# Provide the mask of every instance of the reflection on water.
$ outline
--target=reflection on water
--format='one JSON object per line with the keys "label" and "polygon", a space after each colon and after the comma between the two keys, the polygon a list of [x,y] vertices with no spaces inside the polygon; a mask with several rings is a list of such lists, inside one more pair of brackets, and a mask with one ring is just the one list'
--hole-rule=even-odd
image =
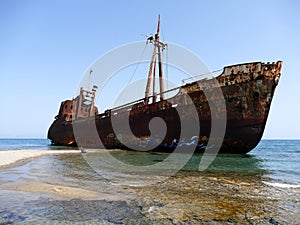
{"label": "reflection on water", "polygon": [[[217,155],[212,164],[208,167],[206,171],[213,172],[221,172],[221,171],[226,173],[229,172],[253,174],[261,174],[266,172],[266,170],[262,167],[261,162],[262,161],[254,156],[242,154],[244,155],[241,155],[219,154],[221,155]],[[200,154],[194,154],[193,156],[184,169],[185,170],[194,170],[192,171],[198,170],[199,163],[201,159],[202,155]]]}
{"label": "reflection on water", "polygon": [[[261,173],[265,171],[265,170],[261,164],[262,160],[254,156],[245,154],[238,155],[226,154],[217,155],[213,162],[207,169],[209,171],[237,172],[254,173]],[[114,151],[110,153],[117,159],[127,164],[137,166],[144,166],[156,164],[157,162],[161,162],[168,158],[170,154],[168,153],[155,153],[141,152],[131,151],[127,152],[121,151]],[[191,171],[199,171],[199,164],[204,154],[194,154],[182,170]],[[99,157],[104,157],[101,155],[94,154],[92,157],[96,158]]]}
{"label": "reflection on water", "polygon": [[[141,185],[151,184],[163,181],[165,179],[176,174],[181,168],[173,167],[173,165],[179,164],[176,160],[183,154],[178,154],[177,158],[164,166],[157,167],[148,167],[164,161],[169,158],[170,154],[168,153],[158,153],[136,152],[113,151],[109,153],[119,161],[120,161],[126,166],[122,167],[110,163],[106,164],[105,162],[111,162],[111,161],[107,154],[101,154],[93,153],[85,155],[84,157],[94,170],[107,179],[116,184]],[[199,171],[199,164],[203,158],[203,154],[194,154],[187,163],[180,171],[198,173],[199,177],[207,172],[228,174],[234,176],[234,174],[247,174],[260,175],[268,173],[261,164],[261,160],[254,156],[248,155],[218,155],[210,166],[204,171]]]}
{"label": "reflection on water", "polygon": [[[258,155],[218,155],[206,171],[198,171],[199,163],[202,158],[203,154],[194,154],[183,169],[170,177],[166,176],[168,168],[161,169],[160,174],[143,173],[143,171],[121,171],[117,168],[109,173],[96,172],[84,158],[90,157],[94,160],[93,167],[99,162],[97,171],[101,171],[102,163],[109,154],[127,164],[141,167],[155,164],[166,159],[170,155],[165,153],[126,152],[115,150],[105,154],[96,152],[88,153],[83,156],[79,154],[70,154],[40,158],[20,167],[10,169],[0,172],[0,195],[1,201],[6,203],[0,207],[0,224],[26,224],[30,223],[63,224],[174,224],[186,223],[191,224],[215,224],[234,223],[238,224],[251,223],[262,224],[277,223],[295,223],[299,218],[294,215],[296,209],[299,209],[299,189],[285,189],[275,188],[264,184],[263,181],[270,181],[268,177],[271,172],[264,159]],[[125,196],[134,196],[134,198],[113,200],[108,199],[98,200],[70,199],[44,193],[35,193],[9,190],[9,186],[26,182],[25,177],[53,185],[65,185],[98,192],[121,194]],[[138,186],[134,185],[148,180],[161,181],[147,186]],[[122,180],[126,179],[131,186],[120,183],[117,179]],[[162,180],[158,177],[164,177],[169,179]]]}
{"label": "reflection on water", "polygon": [[[30,177],[35,176],[50,182],[53,181],[60,184],[71,184],[75,186],[87,186],[94,190],[110,189],[111,184],[118,185],[124,184],[135,185],[144,185],[161,181],[168,178],[169,173],[172,168],[160,168],[155,171],[151,170],[146,172],[139,168],[160,162],[166,159],[170,155],[167,153],[159,153],[135,152],[113,151],[106,154],[94,152],[85,154],[83,158],[81,154],[69,154],[53,157],[40,158],[34,161],[34,163],[25,165],[14,170],[23,171],[23,177]],[[245,175],[253,175],[260,176],[270,173],[267,169],[263,167],[262,160],[250,155],[218,155],[210,166],[204,171],[198,171],[199,164],[202,158],[203,154],[194,154],[185,166],[181,171],[186,173],[187,177],[190,174],[196,174],[200,176],[209,173],[217,175],[221,173],[228,176]],[[126,165],[131,165],[138,166],[135,171],[117,167],[111,167],[107,168],[103,162],[109,153]],[[10,178],[17,175],[10,174]]]}

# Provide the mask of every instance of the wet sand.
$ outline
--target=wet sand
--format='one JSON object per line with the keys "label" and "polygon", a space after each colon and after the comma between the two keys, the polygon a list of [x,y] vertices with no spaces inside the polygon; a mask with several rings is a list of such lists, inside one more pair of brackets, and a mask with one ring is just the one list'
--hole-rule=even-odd
{"label": "wet sand", "polygon": [[21,165],[35,158],[43,156],[51,155],[68,154],[72,154],[76,153],[78,154],[81,152],[78,150],[8,150],[0,150],[0,169],[17,166],[17,165]]}
{"label": "wet sand", "polygon": [[[4,184],[5,179],[1,178],[0,187],[0,196],[11,199],[16,195],[23,199],[24,193],[31,193],[33,197],[41,193],[44,197],[37,200],[23,200],[18,204],[18,208],[14,209],[14,204],[9,212],[9,206],[5,206],[5,210],[0,208],[0,217],[4,223],[13,222],[19,223],[24,216],[25,222],[32,223],[43,221],[64,224],[117,224],[297,224],[300,220],[300,188],[276,187],[269,185],[273,181],[259,174],[216,172],[181,171],[165,180],[151,185],[145,186],[111,185],[110,181],[101,180],[96,176],[90,176],[96,172],[86,170],[86,163],[80,154],[59,154],[55,151],[42,159],[37,159],[27,164],[29,168],[29,175],[36,176],[36,179],[28,178],[24,171],[17,170],[11,167],[2,171],[10,177],[18,174],[17,179]],[[63,169],[70,169],[64,174],[60,172],[58,164],[53,167],[44,164],[49,158],[54,159],[54,163],[63,163]],[[71,177],[71,182],[62,182],[53,175],[57,173],[64,179]],[[39,156],[25,153],[29,158]],[[51,174],[44,177],[38,174]],[[10,196],[5,192],[9,190]],[[12,215],[9,220],[7,215]],[[78,169],[76,165],[82,165]]]}
{"label": "wet sand", "polygon": [[106,200],[113,201],[129,199],[129,196],[126,196],[118,194],[119,193],[100,192],[89,190],[84,188],[74,187],[64,185],[52,184],[45,182],[38,181],[33,179],[24,179],[23,177],[23,183],[9,186],[8,190],[18,191],[45,193],[47,194],[54,195],[65,198],[66,199],[72,199],[77,198],[85,200],[90,200],[92,199],[97,200],[101,200],[105,199]]}

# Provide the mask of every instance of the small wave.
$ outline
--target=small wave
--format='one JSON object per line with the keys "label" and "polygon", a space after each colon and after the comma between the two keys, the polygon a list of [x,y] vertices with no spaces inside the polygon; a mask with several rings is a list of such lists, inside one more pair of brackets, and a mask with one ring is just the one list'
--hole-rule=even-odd
{"label": "small wave", "polygon": [[265,184],[270,186],[284,188],[300,188],[300,184],[294,184],[280,183],[264,182]]}

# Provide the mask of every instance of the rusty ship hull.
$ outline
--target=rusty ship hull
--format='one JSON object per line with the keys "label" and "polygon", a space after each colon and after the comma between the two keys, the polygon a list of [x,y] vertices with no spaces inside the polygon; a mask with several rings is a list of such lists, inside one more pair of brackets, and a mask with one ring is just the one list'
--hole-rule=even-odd
{"label": "rusty ship hull", "polygon": [[[99,113],[95,105],[88,115],[82,116],[81,118],[75,117],[76,111],[76,105],[80,104],[80,95],[75,99],[62,102],[60,110],[58,115],[48,131],[48,137],[54,145],[65,145],[63,146],[76,145],[93,148],[122,149],[132,149],[123,144],[122,139],[126,138],[126,130],[119,129],[117,134],[114,131],[112,121],[120,127],[129,120],[130,128],[132,132],[140,141],[136,141],[132,144],[136,146],[134,150],[142,149],[141,141],[150,136],[149,123],[152,118],[159,117],[164,120],[167,130],[165,137],[152,151],[173,151],[176,146],[172,141],[180,138],[182,122],[188,126],[193,124],[195,120],[187,109],[184,93],[187,93],[197,110],[197,119],[201,127],[200,131],[197,137],[196,151],[203,152],[207,146],[211,131],[211,113],[210,106],[205,94],[197,81],[179,87],[178,94],[171,98],[146,105],[144,99],[136,103],[127,105]],[[250,151],[258,144],[262,137],[268,116],[275,89],[279,81],[282,64],[283,62],[279,61],[275,63],[266,63],[258,62],[241,64],[224,67],[223,72],[215,78],[218,82],[223,94],[224,100],[226,107],[226,128],[224,137],[219,153],[228,153],[243,154]],[[76,126],[77,134],[74,135],[73,126]],[[97,135],[92,131],[94,126],[97,131]],[[179,110],[183,118],[178,115]],[[209,88],[213,92],[214,87]],[[81,138],[74,138],[79,135]],[[221,99],[214,99],[217,101]]]}

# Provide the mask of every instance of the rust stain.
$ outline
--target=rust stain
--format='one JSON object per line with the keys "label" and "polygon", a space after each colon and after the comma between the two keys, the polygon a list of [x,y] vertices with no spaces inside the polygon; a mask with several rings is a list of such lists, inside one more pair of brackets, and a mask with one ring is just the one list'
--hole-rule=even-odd
{"label": "rust stain", "polygon": [[[199,143],[207,144],[207,140],[210,135],[211,110],[206,95],[208,92],[210,102],[213,101],[216,108],[219,108],[220,101],[225,100],[227,119],[227,124],[225,138],[222,145],[221,152],[236,153],[246,153],[255,147],[261,139],[274,93],[276,87],[279,81],[282,61],[270,63],[264,63],[258,62],[241,64],[224,67],[223,72],[217,77],[218,85],[214,82],[210,79],[204,79],[189,83],[177,88],[178,93],[174,97],[149,104],[148,103],[149,96],[148,95],[143,99],[112,109],[106,110],[104,113],[98,114],[98,108],[91,103],[89,106],[84,105],[85,90],[81,89],[79,95],[75,99],[62,102],[58,116],[49,130],[48,137],[55,144],[64,144],[75,141],[72,128],[72,124],[76,123],[79,126],[83,136],[83,145],[97,148],[98,140],[100,138],[106,148],[126,148],[116,136],[126,138],[127,134],[121,131],[117,134],[114,133],[111,122],[112,118],[120,124],[127,122],[128,118],[133,134],[142,139],[146,139],[150,134],[148,126],[151,119],[155,117],[160,117],[166,122],[168,130],[167,135],[164,140],[161,140],[163,144],[170,145],[173,139],[178,139],[180,135],[180,119],[183,119],[183,122],[188,124],[192,115],[189,110],[185,110],[188,103],[188,98],[191,98],[198,112],[199,121],[201,126],[201,130],[198,137]],[[99,137],[92,137],[89,129],[91,125],[96,123],[99,136]],[[216,95],[214,91],[219,86],[223,92],[223,96]],[[183,118],[178,117],[177,109],[182,111]],[[95,93],[90,93],[93,99]],[[223,113],[220,109],[217,113]],[[159,151],[164,149],[158,148]]]}

